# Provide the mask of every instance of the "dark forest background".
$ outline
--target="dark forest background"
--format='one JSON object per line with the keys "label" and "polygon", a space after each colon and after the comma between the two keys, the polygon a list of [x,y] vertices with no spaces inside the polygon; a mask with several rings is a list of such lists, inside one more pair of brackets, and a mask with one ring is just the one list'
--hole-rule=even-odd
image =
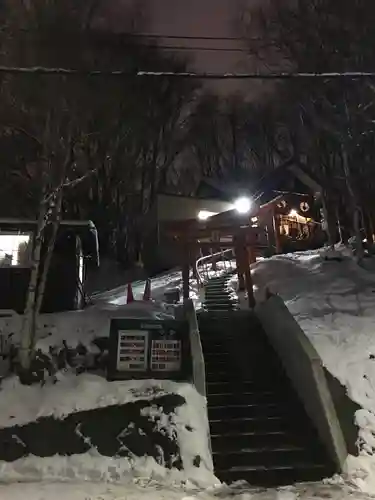
{"label": "dark forest background", "polygon": [[[213,177],[256,180],[293,156],[313,173],[324,187],[332,226],[339,221],[355,236],[361,228],[372,239],[375,210],[374,200],[375,168],[375,80],[370,78],[352,79],[293,79],[269,83],[264,98],[251,99],[251,82],[240,93],[223,95],[199,80],[162,77],[98,77],[1,73],[0,78],[0,217],[38,218],[41,199],[64,178],[67,184],[62,201],[63,218],[93,219],[98,229],[102,253],[130,267],[137,259],[142,242],[142,221],[152,209],[158,192],[194,195],[202,177]],[[0,64],[8,66],[38,66],[80,69],[174,71],[185,71],[191,69],[191,61],[143,46],[132,36],[142,25],[144,14],[137,7],[129,8],[127,33],[113,33],[97,22],[101,6],[98,0],[4,0],[0,5]],[[238,36],[246,38],[249,56],[261,71],[280,69],[305,72],[374,71],[375,35],[372,21],[375,7],[371,0],[355,0],[347,4],[333,0],[269,0],[259,8],[239,13]]]}

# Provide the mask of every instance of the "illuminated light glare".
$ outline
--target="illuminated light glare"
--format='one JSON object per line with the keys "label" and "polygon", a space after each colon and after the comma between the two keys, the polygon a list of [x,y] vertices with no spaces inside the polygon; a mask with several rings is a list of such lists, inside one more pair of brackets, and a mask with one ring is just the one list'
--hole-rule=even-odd
{"label": "illuminated light glare", "polygon": [[208,211],[206,210],[201,210],[198,214],[198,219],[202,221],[204,221],[208,219],[213,216],[217,215],[217,213]]}
{"label": "illuminated light glare", "polygon": [[239,197],[233,204],[236,211],[240,214],[247,214],[250,210],[252,206],[252,203],[250,199],[246,197]]}
{"label": "illuminated light glare", "polygon": [[298,214],[297,210],[293,209],[292,209],[289,214],[290,217],[297,217],[298,215]]}
{"label": "illuminated light glare", "polygon": [[10,265],[15,266],[19,265],[19,256],[20,246],[25,243],[29,243],[30,239],[30,235],[26,234],[0,234],[0,261],[6,261],[7,256],[10,258],[9,263]]}
{"label": "illuminated light glare", "polygon": [[258,222],[258,217],[252,217],[251,221],[254,223]]}

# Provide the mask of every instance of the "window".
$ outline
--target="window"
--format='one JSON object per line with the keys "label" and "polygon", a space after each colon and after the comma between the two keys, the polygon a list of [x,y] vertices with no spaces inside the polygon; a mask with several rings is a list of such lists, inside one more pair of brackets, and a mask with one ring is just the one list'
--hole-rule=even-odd
{"label": "window", "polygon": [[30,233],[0,232],[0,267],[30,267],[30,255],[32,239],[32,234]]}

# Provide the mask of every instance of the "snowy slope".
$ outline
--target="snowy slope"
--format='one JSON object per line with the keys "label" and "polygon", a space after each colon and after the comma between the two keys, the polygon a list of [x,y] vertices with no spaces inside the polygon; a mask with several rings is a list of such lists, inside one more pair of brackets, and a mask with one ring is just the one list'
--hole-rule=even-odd
{"label": "snowy slope", "polygon": [[292,314],[313,343],[321,357],[325,366],[347,389],[349,397],[363,408],[354,417],[360,429],[359,436],[360,458],[349,458],[348,465],[352,478],[359,486],[375,494],[375,458],[373,454],[375,450],[375,263],[370,260],[366,262],[367,270],[361,268],[344,252],[342,262],[326,260],[324,251],[307,252],[278,256],[257,262],[253,267],[253,278],[259,297],[266,286],[272,291],[281,295]]}
{"label": "snowy slope", "polygon": [[[148,318],[161,319],[173,316],[173,307],[168,307],[164,302],[164,294],[167,289],[174,288],[182,289],[182,279],[181,272],[173,272],[153,279],[151,293],[152,301],[145,304],[142,300],[145,284],[144,280],[132,283],[135,302],[127,305],[127,285],[102,293],[97,294],[92,297],[93,305],[84,310],[50,314],[43,314],[38,317],[37,324],[37,336],[40,340],[36,347],[47,353],[50,346],[60,345],[64,339],[68,346],[74,348],[80,342],[91,352],[97,352],[91,342],[97,337],[105,337],[109,335],[109,329],[110,319],[114,317],[139,318]],[[0,318],[0,334],[6,338],[11,337],[13,342],[18,341],[22,325],[22,316],[14,313],[8,317]],[[201,293],[198,289],[196,281],[191,279],[191,296],[197,309],[201,308]]]}

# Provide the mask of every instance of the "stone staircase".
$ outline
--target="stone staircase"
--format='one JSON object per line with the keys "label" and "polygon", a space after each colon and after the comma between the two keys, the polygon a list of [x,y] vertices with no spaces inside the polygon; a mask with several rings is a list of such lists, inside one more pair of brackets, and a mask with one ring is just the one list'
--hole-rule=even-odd
{"label": "stone staircase", "polygon": [[229,276],[209,281],[206,291],[205,311],[198,316],[206,369],[207,399],[215,472],[219,479],[228,483],[239,480],[245,480],[254,485],[265,486],[283,485],[306,481],[316,481],[331,475],[336,471],[319,440],[318,436],[285,374],[277,355],[271,346],[255,315],[250,311],[238,311],[235,296],[228,286]]}

